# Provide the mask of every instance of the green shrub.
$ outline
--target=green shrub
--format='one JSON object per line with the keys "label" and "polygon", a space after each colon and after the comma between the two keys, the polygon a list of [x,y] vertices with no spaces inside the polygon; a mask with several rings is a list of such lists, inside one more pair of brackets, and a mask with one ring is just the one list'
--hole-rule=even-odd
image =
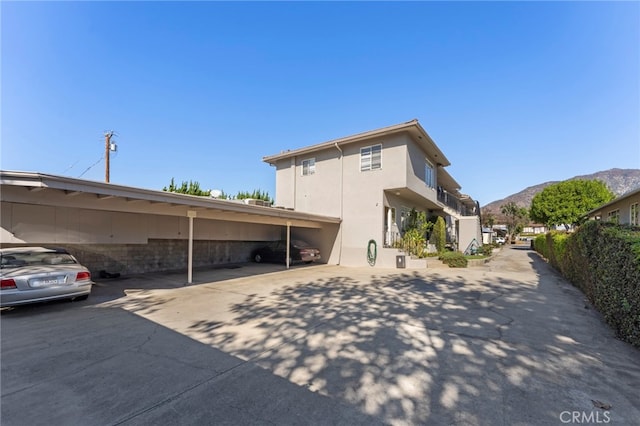
{"label": "green shrub", "polygon": [[445,248],[446,242],[446,225],[444,219],[440,216],[438,216],[435,223],[433,227],[432,237],[431,237],[436,248],[437,252],[443,252]]}
{"label": "green shrub", "polygon": [[439,257],[440,261],[441,260],[450,267],[467,267],[468,262],[464,254],[460,252],[456,252],[452,251],[453,252],[443,252]]}
{"label": "green shrub", "polygon": [[425,236],[433,227],[433,223],[428,220],[425,212],[418,212],[413,208],[409,214],[407,227],[400,241],[399,247],[408,254],[415,257],[422,258],[426,256],[427,244]]}
{"label": "green shrub", "polygon": [[543,256],[543,257],[548,258],[548,252],[546,248],[546,234],[542,234],[537,236],[534,240],[534,249]]}
{"label": "green shrub", "polygon": [[424,237],[424,233],[421,233],[417,228],[413,228],[406,231],[402,237],[401,242],[401,247],[403,251],[413,256],[420,257],[418,258],[424,257],[426,248],[426,241]]}
{"label": "green shrub", "polygon": [[640,348],[640,228],[625,226],[597,221],[588,221],[573,234],[567,235],[548,233],[543,243],[538,237],[534,242],[534,248],[542,255],[571,282],[582,291],[620,338]]}
{"label": "green shrub", "polygon": [[491,256],[493,253],[493,249],[495,248],[495,244],[483,244],[481,248],[479,249],[478,253],[480,253],[486,256]]}
{"label": "green shrub", "polygon": [[546,234],[546,241],[548,257],[547,258],[553,267],[562,272],[568,235],[564,232],[552,231]]}

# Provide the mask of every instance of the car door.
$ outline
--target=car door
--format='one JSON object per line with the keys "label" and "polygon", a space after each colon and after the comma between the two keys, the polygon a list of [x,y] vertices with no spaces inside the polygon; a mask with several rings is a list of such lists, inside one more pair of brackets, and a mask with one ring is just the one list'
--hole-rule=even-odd
{"label": "car door", "polygon": [[286,242],[282,241],[278,241],[273,251],[274,258],[272,259],[275,261],[285,263],[286,261]]}
{"label": "car door", "polygon": [[262,257],[262,261],[271,262],[275,261],[275,256],[274,251],[276,247],[277,242],[272,242],[260,249],[260,254]]}

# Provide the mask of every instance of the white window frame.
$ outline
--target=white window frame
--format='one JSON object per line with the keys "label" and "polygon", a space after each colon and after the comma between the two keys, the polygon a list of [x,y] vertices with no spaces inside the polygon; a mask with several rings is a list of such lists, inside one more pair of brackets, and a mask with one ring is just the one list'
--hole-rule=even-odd
{"label": "white window frame", "polygon": [[[360,148],[360,171],[363,172],[363,171],[380,170],[382,167],[382,144],[378,144]],[[375,162],[377,156],[378,158],[378,163]],[[377,155],[375,154],[380,153]]]}
{"label": "white window frame", "polygon": [[607,219],[610,223],[611,222],[618,224],[620,223],[620,211],[619,209],[615,209],[608,212]]}
{"label": "white window frame", "polygon": [[426,185],[430,188],[435,189],[435,168],[433,164],[428,160],[430,159],[425,159],[425,178],[424,180]]}
{"label": "white window frame", "polygon": [[310,158],[302,160],[301,175],[303,176],[307,176],[315,174],[315,158]]}
{"label": "white window frame", "polygon": [[640,204],[638,203],[634,203],[630,205],[630,224],[633,226],[640,226]]}

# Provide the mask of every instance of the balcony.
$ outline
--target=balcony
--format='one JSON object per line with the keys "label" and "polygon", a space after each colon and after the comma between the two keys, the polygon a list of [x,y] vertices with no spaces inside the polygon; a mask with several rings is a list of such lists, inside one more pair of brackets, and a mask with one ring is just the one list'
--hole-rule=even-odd
{"label": "balcony", "polygon": [[471,207],[463,203],[460,198],[448,192],[441,187],[438,187],[437,192],[437,200],[460,215],[461,216],[473,216],[477,215],[475,207]]}

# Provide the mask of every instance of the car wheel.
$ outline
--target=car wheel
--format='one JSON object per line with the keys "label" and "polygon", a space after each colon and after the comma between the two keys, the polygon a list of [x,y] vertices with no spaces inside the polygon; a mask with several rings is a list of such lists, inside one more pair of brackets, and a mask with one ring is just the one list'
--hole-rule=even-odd
{"label": "car wheel", "polygon": [[257,263],[261,263],[262,261],[262,256],[258,253],[256,253],[253,258],[253,260]]}

